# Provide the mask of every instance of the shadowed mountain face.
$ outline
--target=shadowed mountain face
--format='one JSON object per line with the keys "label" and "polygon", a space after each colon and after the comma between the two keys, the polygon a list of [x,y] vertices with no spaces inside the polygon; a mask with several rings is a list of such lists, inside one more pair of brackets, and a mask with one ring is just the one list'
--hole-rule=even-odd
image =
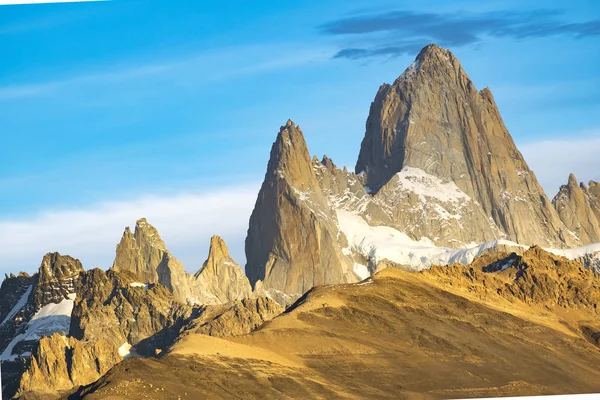
{"label": "shadowed mountain face", "polygon": [[285,313],[250,334],[226,338],[192,334],[182,337],[165,357],[149,360],[126,360],[85,391],[85,399],[107,399],[138,394],[150,399],[185,398],[229,398],[233,393],[242,397],[280,398],[292,397],[411,398],[452,398],[600,392],[600,350],[596,339],[600,330],[597,307],[600,297],[600,279],[579,264],[547,253],[536,247],[521,255],[498,254],[482,256],[469,266],[457,264],[418,273],[389,268],[360,283],[314,288]]}
{"label": "shadowed mountain face", "polygon": [[292,121],[288,121],[281,129],[272,147],[266,174],[251,217],[245,245],[247,258],[246,273],[254,286],[259,279],[268,288],[273,288],[287,293],[302,294],[314,286],[324,284],[356,281],[358,277],[353,273],[351,260],[344,255],[338,242],[339,231],[334,210],[329,205],[314,171],[302,132]]}

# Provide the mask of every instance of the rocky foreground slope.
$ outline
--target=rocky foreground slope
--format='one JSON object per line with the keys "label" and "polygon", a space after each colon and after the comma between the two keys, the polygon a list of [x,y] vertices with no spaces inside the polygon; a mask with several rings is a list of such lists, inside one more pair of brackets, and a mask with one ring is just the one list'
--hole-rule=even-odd
{"label": "rocky foreground slope", "polygon": [[95,384],[79,392],[86,399],[106,399],[136,395],[149,399],[192,398],[229,398],[233,395],[248,398],[336,398],[453,398],[599,392],[600,388],[600,357],[598,305],[600,300],[600,279],[580,264],[555,256],[536,247],[521,255],[497,254],[482,256],[469,266],[459,264],[418,272],[387,269],[360,283],[316,287],[283,314],[247,335],[222,338],[190,333],[178,340],[168,354],[157,359],[131,359],[121,363]]}

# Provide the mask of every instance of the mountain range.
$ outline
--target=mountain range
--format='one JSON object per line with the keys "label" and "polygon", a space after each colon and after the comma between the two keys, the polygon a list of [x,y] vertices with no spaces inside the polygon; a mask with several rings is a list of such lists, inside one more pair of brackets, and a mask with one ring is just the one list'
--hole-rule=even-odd
{"label": "mountain range", "polygon": [[0,288],[0,351],[2,363],[2,392],[6,398],[128,398],[140,392],[148,398],[178,398],[281,397],[444,398],[600,391],[600,341],[600,183],[579,183],[573,174],[550,201],[510,136],[489,88],[477,90],[456,57],[448,50],[428,44],[393,84],[382,84],[372,102],[354,172],[336,166],[329,157],[311,157],[301,128],[290,120],[281,126],[271,150],[266,173],[250,218],[245,247],[247,264],[243,270],[231,257],[223,239],[211,237],[209,253],[201,269],[192,276],[167,248],[156,229],[144,217],[122,233],[111,268],[86,270],[78,260],[55,253],[45,255],[36,274],[7,275]]}

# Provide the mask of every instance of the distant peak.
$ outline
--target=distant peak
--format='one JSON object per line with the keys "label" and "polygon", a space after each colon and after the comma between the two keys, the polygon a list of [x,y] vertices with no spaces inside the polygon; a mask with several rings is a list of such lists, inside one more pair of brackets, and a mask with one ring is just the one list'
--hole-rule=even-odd
{"label": "distant peak", "polygon": [[326,155],[324,155],[322,159],[321,164],[331,171],[333,171],[336,167],[331,158],[330,158]]}
{"label": "distant peak", "polygon": [[215,259],[224,258],[230,258],[227,246],[225,242],[220,236],[214,235],[211,239],[210,243],[209,254],[208,258],[211,259],[211,258]]}
{"label": "distant peak", "polygon": [[568,185],[571,187],[576,187],[578,186],[578,182],[574,174],[572,172],[569,176],[568,181]]}
{"label": "distant peak", "polygon": [[435,44],[429,44],[422,49],[414,60],[404,71],[395,82],[395,84],[414,80],[418,75],[424,74],[429,77],[434,76],[444,76],[444,80],[450,78],[454,79],[456,75],[453,71],[460,71],[461,75],[465,74],[460,65],[456,57],[449,50],[442,48]]}
{"label": "distant peak", "polygon": [[208,256],[201,269],[195,274],[195,278],[197,279],[202,275],[207,273],[218,274],[219,265],[223,265],[223,262],[228,263],[234,262],[230,256],[226,245],[224,240],[216,235],[211,238]]}
{"label": "distant peak", "polygon": [[278,136],[278,140],[281,139],[285,139],[286,144],[291,144],[287,141],[295,142],[300,140],[300,141],[304,142],[303,135],[300,126],[296,125],[290,118],[285,125],[281,126]]}
{"label": "distant peak", "polygon": [[449,60],[454,57],[452,52],[439,46],[435,44],[429,44],[422,49],[416,57],[416,61],[423,61],[428,59],[443,60]]}
{"label": "distant peak", "polygon": [[136,221],[136,226],[142,226],[149,225],[146,218],[141,218]]}
{"label": "distant peak", "polygon": [[166,250],[165,244],[162,240],[156,228],[148,222],[146,218],[141,218],[136,221],[135,229],[132,235],[130,227],[126,227],[122,238],[121,243],[125,243],[131,239],[133,239],[138,242],[137,246],[148,245],[157,247],[163,250]]}
{"label": "distant peak", "polygon": [[285,179],[289,182],[295,182],[297,188],[305,187],[306,180],[310,178],[310,174],[312,170],[311,160],[303,133],[300,127],[289,120],[285,126],[282,126],[271,149],[270,158],[267,170],[267,176],[277,179]]}
{"label": "distant peak", "polygon": [[40,266],[38,270],[39,274],[39,282],[45,282],[54,279],[77,274],[84,269],[80,261],[67,255],[62,255],[57,252],[52,253],[47,253],[43,258]]}

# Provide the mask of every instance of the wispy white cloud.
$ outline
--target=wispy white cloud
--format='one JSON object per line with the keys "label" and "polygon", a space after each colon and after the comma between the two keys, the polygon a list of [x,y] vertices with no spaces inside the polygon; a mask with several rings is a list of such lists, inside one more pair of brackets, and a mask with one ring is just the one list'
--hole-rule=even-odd
{"label": "wispy white cloud", "polygon": [[251,212],[258,192],[259,184],[253,183],[197,193],[186,193],[157,196],[148,195],[126,201],[99,203],[86,208],[71,210],[48,211],[27,218],[15,220],[0,220],[0,272],[34,271],[38,267],[43,255],[49,252],[57,251],[80,259],[86,268],[98,267],[106,269],[113,263],[116,245],[120,239],[125,226],[134,226],[137,219],[144,217],[156,227],[172,253],[184,263],[188,271],[194,272],[201,266],[207,255],[209,238],[216,233],[225,239],[234,258],[243,266],[244,260],[244,241]]}
{"label": "wispy white cloud", "polygon": [[96,2],[111,1],[109,0],[0,0],[0,6],[9,5],[18,5],[41,4],[46,4],[65,3],[69,3],[92,2]]}
{"label": "wispy white cloud", "polygon": [[550,199],[557,193],[560,186],[567,183],[569,173],[574,173],[579,180],[587,183],[590,180],[600,181],[600,130],[592,133],[564,135],[565,139],[556,139],[535,141],[520,144],[519,147],[530,167],[535,173]]}
{"label": "wispy white cloud", "polygon": [[166,62],[160,61],[134,65],[117,65],[107,66],[102,70],[74,73],[71,77],[40,82],[0,87],[0,100],[8,100],[18,98],[26,98],[57,93],[61,90],[73,88],[79,89],[85,86],[96,85],[106,89],[106,85],[122,83],[143,78],[146,85],[152,87],[151,79],[164,79],[172,84],[196,85],[220,81],[237,77],[260,74],[318,62],[329,61],[332,50],[328,48],[317,48],[291,43],[268,43],[239,46],[235,46],[213,50],[207,50],[196,54]]}
{"label": "wispy white cloud", "polygon": [[65,79],[38,83],[19,85],[11,85],[0,87],[0,99],[11,99],[23,97],[28,97],[51,94],[58,90],[71,86],[76,86],[88,84],[102,84],[116,83],[131,79],[146,77],[176,68],[178,64],[157,64],[135,67],[131,67],[110,71],[76,75]]}

